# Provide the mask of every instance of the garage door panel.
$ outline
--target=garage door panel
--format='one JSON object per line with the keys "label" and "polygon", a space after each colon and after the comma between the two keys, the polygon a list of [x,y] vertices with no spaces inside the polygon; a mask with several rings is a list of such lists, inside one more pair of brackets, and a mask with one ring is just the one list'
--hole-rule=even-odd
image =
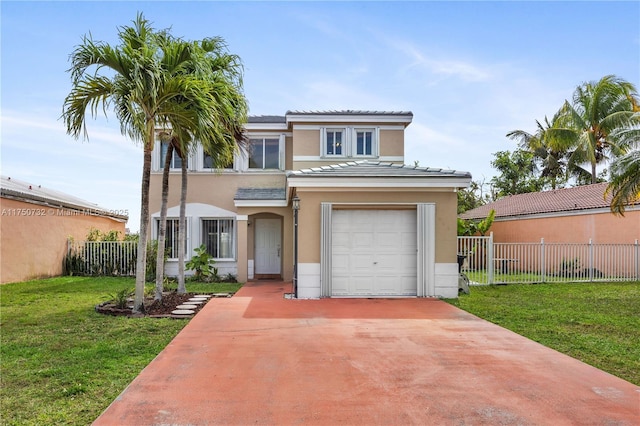
{"label": "garage door panel", "polygon": [[399,277],[400,283],[400,289],[402,295],[416,295],[416,276],[405,276],[403,277]]}
{"label": "garage door panel", "polygon": [[360,250],[373,251],[375,250],[374,243],[375,245],[374,237],[372,233],[355,232],[350,234],[350,244],[353,249],[360,251]]}
{"label": "garage door panel", "polygon": [[381,254],[391,253],[402,250],[402,239],[397,233],[389,232],[379,232],[376,236],[375,240],[377,252]]}
{"label": "garage door panel", "polygon": [[349,259],[347,256],[341,255],[335,255],[335,253],[332,257],[332,266],[334,270],[335,271],[347,274],[350,269],[350,264]]}
{"label": "garage door panel", "polygon": [[342,231],[334,234],[333,238],[333,242],[334,252],[339,251],[348,251],[350,247],[350,238],[348,233]]}
{"label": "garage door panel", "polygon": [[417,240],[415,232],[403,232],[401,235],[401,242],[404,252],[417,252]]}
{"label": "garage door panel", "polygon": [[376,294],[381,295],[396,295],[400,294],[398,287],[398,277],[389,277],[381,276],[376,281]]}
{"label": "garage door panel", "polygon": [[359,295],[372,295],[373,293],[371,285],[371,281],[369,277],[356,277],[351,278],[352,289],[354,294]]}
{"label": "garage door panel", "polygon": [[355,271],[364,271],[370,273],[372,267],[374,263],[374,256],[371,254],[354,254],[350,256],[351,269]]}
{"label": "garage door panel", "polygon": [[332,216],[332,296],[412,296],[417,294],[417,261],[416,210],[335,210]]}
{"label": "garage door panel", "polygon": [[349,295],[349,287],[348,285],[349,281],[349,277],[339,276],[332,276],[332,294],[338,296],[345,296]]}

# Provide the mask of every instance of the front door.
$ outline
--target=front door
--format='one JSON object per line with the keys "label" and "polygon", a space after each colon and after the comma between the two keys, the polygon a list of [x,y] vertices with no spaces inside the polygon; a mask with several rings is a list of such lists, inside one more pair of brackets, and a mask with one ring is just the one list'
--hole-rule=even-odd
{"label": "front door", "polygon": [[280,219],[255,219],[255,273],[257,277],[260,275],[281,275],[281,223]]}

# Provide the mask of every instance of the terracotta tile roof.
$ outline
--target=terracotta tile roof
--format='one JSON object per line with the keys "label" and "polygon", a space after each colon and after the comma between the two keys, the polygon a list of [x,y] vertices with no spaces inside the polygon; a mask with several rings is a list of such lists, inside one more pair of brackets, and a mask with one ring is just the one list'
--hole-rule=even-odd
{"label": "terracotta tile roof", "polygon": [[74,210],[89,212],[115,218],[121,220],[127,220],[128,216],[111,211],[96,204],[65,193],[6,176],[1,176],[0,193],[2,197],[36,204],[49,207],[58,208],[68,208]]}
{"label": "terracotta tile roof", "polygon": [[608,183],[596,184],[532,193],[514,195],[502,198],[496,201],[466,212],[459,216],[464,219],[472,219],[485,218],[492,208],[496,211],[496,218],[556,212],[609,208],[611,196],[604,198],[604,193]]}

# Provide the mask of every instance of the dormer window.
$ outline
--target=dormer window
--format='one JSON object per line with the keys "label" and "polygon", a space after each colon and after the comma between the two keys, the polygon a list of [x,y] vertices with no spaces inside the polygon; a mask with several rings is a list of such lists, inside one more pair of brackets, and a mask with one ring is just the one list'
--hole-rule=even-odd
{"label": "dormer window", "polygon": [[344,129],[326,129],[325,134],[325,148],[324,153],[328,156],[343,156],[345,139],[344,136]]}
{"label": "dormer window", "polygon": [[355,129],[356,143],[355,156],[373,156],[375,151],[374,150],[374,141],[375,129]]}
{"label": "dormer window", "polygon": [[362,128],[349,127],[340,129],[330,128],[322,129],[322,157],[346,157],[350,158],[365,157],[378,157],[378,132],[376,128]]}

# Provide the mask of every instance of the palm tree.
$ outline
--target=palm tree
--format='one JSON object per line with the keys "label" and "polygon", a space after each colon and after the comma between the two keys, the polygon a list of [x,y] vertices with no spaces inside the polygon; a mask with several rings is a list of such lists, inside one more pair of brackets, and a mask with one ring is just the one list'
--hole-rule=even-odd
{"label": "palm tree", "polygon": [[[640,202],[640,124],[620,130],[618,136],[622,139],[626,139],[628,144],[633,147],[629,152],[615,159],[612,163],[610,168],[611,176],[605,195],[612,194],[611,207],[611,211],[615,214],[624,216],[625,206],[634,203]],[[640,108],[636,108],[636,117],[640,120]]]}
{"label": "palm tree", "polygon": [[[178,231],[178,293],[185,293],[184,268],[186,230],[187,160],[189,153],[195,149],[197,143],[202,145],[205,152],[213,158],[215,167],[220,167],[232,160],[235,152],[245,144],[243,126],[246,121],[247,104],[242,91],[242,66],[238,56],[227,53],[224,41],[219,37],[190,42],[172,38],[165,34],[163,49],[179,51],[180,55],[164,54],[171,58],[178,56],[185,59],[181,67],[175,69],[178,74],[186,76],[198,81],[202,99],[189,103],[180,97],[173,98],[173,102],[185,111],[194,115],[191,125],[184,127],[181,132],[165,129],[161,131],[168,136],[169,144],[182,159],[180,216]],[[156,278],[156,298],[161,298],[163,274],[164,253],[161,249],[165,246],[159,243],[157,263],[158,274]],[[165,165],[163,176],[161,223],[166,217],[169,167]]]}
{"label": "palm tree", "polygon": [[624,216],[625,206],[629,204],[640,202],[640,150],[636,149],[623,156],[611,165],[611,181],[605,193],[612,195],[611,206],[611,211],[615,214]]}
{"label": "palm tree", "polygon": [[541,167],[539,176],[550,179],[551,189],[556,189],[556,187],[566,181],[567,164],[566,159],[567,151],[557,148],[551,140],[551,136],[548,130],[552,128],[557,121],[557,114],[550,123],[546,115],[542,124],[536,119],[536,125],[537,129],[535,134],[531,134],[522,130],[515,130],[510,132],[505,136],[519,141],[519,147],[532,153],[535,161],[539,162]]}
{"label": "palm tree", "polygon": [[119,121],[122,134],[143,145],[143,166],[141,188],[141,210],[134,307],[133,313],[143,312],[147,241],[149,222],[149,189],[152,153],[156,135],[156,128],[171,128],[176,135],[184,135],[195,126],[210,124],[209,118],[201,114],[212,100],[207,94],[209,89],[203,82],[177,70],[184,68],[187,58],[183,56],[184,50],[165,42],[169,37],[167,31],[155,31],[142,14],[138,14],[132,26],[119,28],[118,33],[120,44],[114,48],[106,43],[93,40],[91,36],[85,36],[82,43],[70,54],[72,88],[63,105],[63,117],[68,133],[78,139],[82,134],[87,139],[86,118],[88,109],[94,119],[101,106],[104,113],[111,107]]}
{"label": "palm tree", "polygon": [[[246,149],[247,141],[243,126],[247,119],[248,106],[242,91],[242,65],[239,57],[226,52],[226,45],[221,38],[204,39],[201,43],[195,42],[193,46],[199,60],[192,63],[193,67],[190,71],[209,83],[210,95],[216,107],[211,116],[215,123],[207,132],[197,134],[197,142],[202,145],[204,153],[208,154],[213,159],[213,166],[219,169],[233,160],[234,154],[241,150]],[[186,245],[186,203],[188,183],[187,163],[183,160],[181,172],[181,185],[180,212],[178,236],[179,243],[178,254],[178,293],[185,293],[185,256],[184,249]],[[180,144],[184,157],[189,150],[194,150],[196,145],[194,139],[182,139]]]}
{"label": "palm tree", "polygon": [[629,147],[624,138],[619,138],[620,130],[638,123],[638,119],[634,112],[639,103],[636,89],[633,84],[612,75],[608,75],[596,82],[584,83],[576,88],[571,104],[567,100],[558,114],[558,125],[553,127],[546,132],[554,142],[557,149],[571,151],[569,162],[570,167],[586,163],[590,164],[591,183],[597,183],[596,166],[610,156],[619,156],[624,154]]}
{"label": "palm tree", "polygon": [[166,132],[158,132],[159,139],[167,143],[167,150],[165,154],[165,158],[163,171],[162,186],[161,207],[157,238],[156,267],[156,282],[154,300],[161,300],[164,286],[164,268],[165,252],[166,230],[166,224],[169,182],[169,172],[172,160],[174,148],[172,143],[166,140],[170,135]]}

